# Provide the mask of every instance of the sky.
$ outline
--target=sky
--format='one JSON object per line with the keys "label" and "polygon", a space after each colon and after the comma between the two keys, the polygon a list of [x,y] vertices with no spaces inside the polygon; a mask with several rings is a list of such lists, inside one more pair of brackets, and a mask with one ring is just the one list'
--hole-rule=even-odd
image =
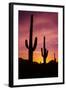
{"label": "sky", "polygon": [[36,62],[41,63],[43,62],[43,58],[41,54],[41,49],[43,46],[43,38],[45,35],[46,47],[47,51],[48,49],[48,54],[46,62],[48,63],[50,61],[54,59],[54,54],[55,52],[55,56],[58,62],[58,13],[54,12],[39,12],[23,11],[19,11],[18,18],[18,57],[25,59],[29,60],[28,59],[28,50],[25,45],[25,40],[27,39],[29,43],[30,24],[30,18],[32,14],[33,16],[33,43],[34,45],[35,38],[36,36],[38,40],[37,41],[37,46],[34,52],[33,53],[33,61]]}

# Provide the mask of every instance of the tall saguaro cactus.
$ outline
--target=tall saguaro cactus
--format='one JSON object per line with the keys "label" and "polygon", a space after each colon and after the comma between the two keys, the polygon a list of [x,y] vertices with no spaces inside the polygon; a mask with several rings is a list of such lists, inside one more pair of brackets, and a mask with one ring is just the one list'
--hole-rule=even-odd
{"label": "tall saguaro cactus", "polygon": [[45,41],[45,37],[44,35],[43,47],[42,49],[41,47],[41,54],[43,58],[44,64],[46,64],[46,59],[48,55],[48,49],[47,51]]}
{"label": "tall saguaro cactus", "polygon": [[33,43],[33,15],[31,15],[30,24],[30,30],[29,39],[29,43],[28,40],[25,40],[26,49],[27,47],[29,51],[29,60],[31,64],[33,60],[33,52],[36,48],[37,44],[37,37],[35,37],[34,46]]}

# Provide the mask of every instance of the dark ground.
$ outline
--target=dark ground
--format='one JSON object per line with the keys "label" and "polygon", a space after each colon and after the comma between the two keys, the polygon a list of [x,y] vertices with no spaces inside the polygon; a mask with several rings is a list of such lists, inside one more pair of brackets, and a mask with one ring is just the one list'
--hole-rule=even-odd
{"label": "dark ground", "polygon": [[18,69],[19,73],[18,72],[18,77],[19,79],[32,78],[43,78],[48,77],[46,78],[51,77],[58,77],[58,63],[57,63],[54,61],[52,61],[46,64],[30,63],[29,60],[26,60],[19,58],[18,67],[19,65]]}

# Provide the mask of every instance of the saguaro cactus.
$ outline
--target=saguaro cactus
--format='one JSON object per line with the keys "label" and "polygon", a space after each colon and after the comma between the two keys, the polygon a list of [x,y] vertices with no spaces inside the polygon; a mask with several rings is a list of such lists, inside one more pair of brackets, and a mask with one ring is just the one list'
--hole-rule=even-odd
{"label": "saguaro cactus", "polygon": [[[29,34],[29,42],[28,42],[28,40],[25,40],[25,44],[27,49],[28,48],[29,51],[29,60],[31,64],[33,60],[33,52],[36,49],[36,46],[37,46],[37,37],[35,37],[34,45],[33,45],[33,15],[31,15],[31,19],[30,19],[30,34]],[[28,43],[30,43],[28,44]]]}
{"label": "saguaro cactus", "polygon": [[43,58],[44,64],[46,64],[46,59],[48,55],[48,49],[47,51],[45,41],[45,37],[44,35],[43,47],[42,49],[41,47],[41,54]]}
{"label": "saguaro cactus", "polygon": [[55,52],[54,55],[54,61],[56,62]]}

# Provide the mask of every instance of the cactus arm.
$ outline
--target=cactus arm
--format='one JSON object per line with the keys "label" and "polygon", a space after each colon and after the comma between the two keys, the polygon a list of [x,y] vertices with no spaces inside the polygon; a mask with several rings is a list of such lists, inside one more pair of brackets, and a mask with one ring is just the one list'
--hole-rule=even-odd
{"label": "cactus arm", "polygon": [[48,57],[48,50],[46,50],[47,55]]}
{"label": "cactus arm", "polygon": [[47,53],[48,55],[48,51],[47,49]]}
{"label": "cactus arm", "polygon": [[41,47],[41,54],[43,57],[43,49]]}
{"label": "cactus arm", "polygon": [[46,59],[48,55],[48,49],[46,53]]}
{"label": "cactus arm", "polygon": [[37,38],[36,36],[33,48],[33,52],[34,51],[37,45]]}
{"label": "cactus arm", "polygon": [[28,43],[27,39],[26,41],[25,39],[25,44],[27,48],[29,48]]}

